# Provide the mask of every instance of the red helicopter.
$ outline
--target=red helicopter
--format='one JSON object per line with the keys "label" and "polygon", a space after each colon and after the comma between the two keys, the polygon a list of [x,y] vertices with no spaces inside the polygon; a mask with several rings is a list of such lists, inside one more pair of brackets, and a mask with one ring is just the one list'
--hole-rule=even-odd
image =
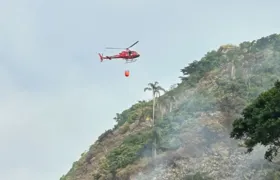
{"label": "red helicopter", "polygon": [[138,52],[130,50],[129,48],[130,48],[137,44],[140,41],[136,41],[136,42],[127,48],[105,48],[108,49],[125,49],[125,50],[120,52],[119,54],[111,56],[103,56],[103,55],[99,53],[100,60],[101,62],[105,59],[111,60],[114,59],[123,59],[127,62],[125,63],[131,63],[136,61],[136,57],[137,58],[141,55]]}

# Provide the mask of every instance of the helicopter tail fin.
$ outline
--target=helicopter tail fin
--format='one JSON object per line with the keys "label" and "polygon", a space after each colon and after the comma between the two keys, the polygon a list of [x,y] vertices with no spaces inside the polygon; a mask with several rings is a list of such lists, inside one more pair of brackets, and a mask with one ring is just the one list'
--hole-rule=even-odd
{"label": "helicopter tail fin", "polygon": [[101,63],[103,61],[103,57],[100,53],[98,54],[100,58]]}

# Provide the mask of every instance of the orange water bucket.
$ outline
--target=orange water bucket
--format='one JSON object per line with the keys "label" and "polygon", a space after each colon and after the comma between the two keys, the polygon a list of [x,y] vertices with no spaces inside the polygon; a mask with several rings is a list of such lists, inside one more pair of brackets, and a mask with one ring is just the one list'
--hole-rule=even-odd
{"label": "orange water bucket", "polygon": [[125,72],[125,76],[127,77],[131,74],[130,73],[127,69]]}

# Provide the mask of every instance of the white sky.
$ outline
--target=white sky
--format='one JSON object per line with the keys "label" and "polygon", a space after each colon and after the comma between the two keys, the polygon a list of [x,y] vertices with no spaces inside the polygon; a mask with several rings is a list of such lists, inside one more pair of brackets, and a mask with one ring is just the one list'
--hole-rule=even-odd
{"label": "white sky", "polygon": [[[200,59],[207,51],[218,48],[220,44],[233,43],[239,43],[245,40],[251,40],[279,32],[280,28],[279,11],[280,2],[274,0],[260,1],[246,0],[237,0],[233,2],[217,0],[208,1],[196,0],[176,0],[172,1],[154,0],[120,0],[116,1],[110,0],[95,1],[85,0],[81,1],[33,0],[1,0],[0,5],[0,79],[1,86],[0,91],[0,179],[7,180],[55,180],[67,172],[83,151],[88,149],[102,132],[113,127],[115,114],[129,107],[140,99],[151,97],[142,90],[149,82],[158,81],[167,88],[174,83],[179,82],[180,70],[190,62],[196,59]],[[133,64],[125,64],[120,61],[115,61],[100,63],[97,53],[102,51],[105,46],[126,47],[138,40],[141,41],[134,48],[142,54],[140,60]],[[125,79],[124,72],[128,68],[131,72],[131,77]],[[107,51],[102,52],[109,55],[118,51]]]}

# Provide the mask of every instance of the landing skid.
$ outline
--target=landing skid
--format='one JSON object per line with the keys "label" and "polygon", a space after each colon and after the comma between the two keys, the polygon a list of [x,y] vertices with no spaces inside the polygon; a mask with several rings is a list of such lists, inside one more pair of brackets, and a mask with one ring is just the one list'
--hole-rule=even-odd
{"label": "landing skid", "polygon": [[128,59],[125,64],[130,63],[136,62],[138,60],[136,59],[132,60],[128,61]]}

